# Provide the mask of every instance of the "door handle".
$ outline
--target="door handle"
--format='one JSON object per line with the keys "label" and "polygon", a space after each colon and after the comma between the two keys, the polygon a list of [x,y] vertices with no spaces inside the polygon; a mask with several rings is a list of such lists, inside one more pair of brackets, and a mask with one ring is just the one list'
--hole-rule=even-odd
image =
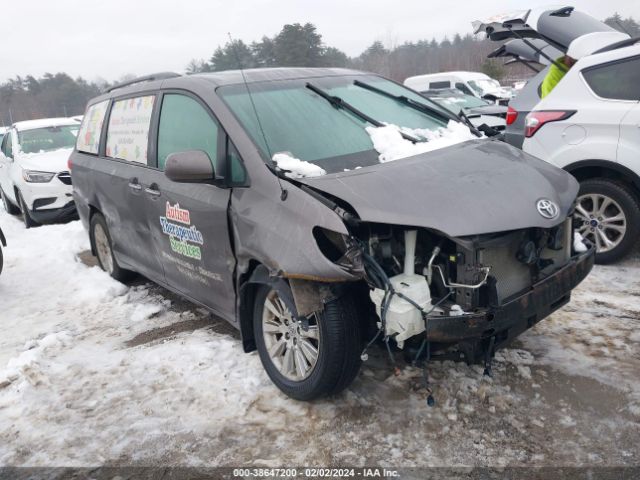
{"label": "door handle", "polygon": [[142,185],[139,184],[137,178],[133,178],[129,181],[128,185],[131,189],[135,191],[139,191],[142,190]]}
{"label": "door handle", "polygon": [[158,189],[158,187],[156,183],[152,184],[147,188],[145,188],[145,192],[150,195],[156,197],[160,196],[162,194],[161,193]]}

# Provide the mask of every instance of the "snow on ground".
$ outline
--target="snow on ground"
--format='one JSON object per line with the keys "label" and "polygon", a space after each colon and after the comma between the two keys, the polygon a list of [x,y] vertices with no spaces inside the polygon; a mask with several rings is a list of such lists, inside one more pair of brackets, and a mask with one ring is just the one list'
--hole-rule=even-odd
{"label": "snow on ground", "polygon": [[[402,128],[391,124],[379,127],[367,127],[366,129],[371,138],[375,149],[379,154],[379,162],[384,163],[428,152],[478,138],[470,132],[470,128],[460,122],[450,121],[446,128],[430,129],[416,129]],[[402,137],[401,132],[423,141],[414,143]]]}
{"label": "snow on ground", "polygon": [[520,342],[496,355],[493,378],[483,376],[481,368],[447,362],[433,363],[429,369],[437,405],[428,408],[418,370],[406,366],[398,377],[392,375],[383,351],[375,349],[351,389],[334,398],[310,403],[291,401],[270,384],[256,354],[243,354],[238,335],[224,323],[142,278],[126,286],[112,280],[97,267],[88,266],[86,235],[79,222],[25,230],[18,220],[0,212],[0,224],[9,240],[0,286],[0,465],[54,466],[135,465],[355,465],[412,466],[435,465],[637,465],[640,461],[640,418],[638,368],[640,364],[640,254],[618,266],[598,267],[575,293],[572,303],[522,336]]}

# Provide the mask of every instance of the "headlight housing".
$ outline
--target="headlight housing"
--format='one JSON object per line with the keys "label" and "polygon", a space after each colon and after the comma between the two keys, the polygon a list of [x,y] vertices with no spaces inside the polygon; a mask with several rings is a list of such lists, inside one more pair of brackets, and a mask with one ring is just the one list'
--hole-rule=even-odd
{"label": "headlight housing", "polygon": [[23,170],[22,173],[23,178],[26,182],[33,183],[46,183],[51,181],[56,174],[55,173],[39,171],[29,170]]}
{"label": "headlight housing", "polygon": [[326,258],[344,270],[355,275],[361,275],[364,271],[360,250],[350,237],[337,232],[316,226],[313,230],[313,234],[319,249]]}

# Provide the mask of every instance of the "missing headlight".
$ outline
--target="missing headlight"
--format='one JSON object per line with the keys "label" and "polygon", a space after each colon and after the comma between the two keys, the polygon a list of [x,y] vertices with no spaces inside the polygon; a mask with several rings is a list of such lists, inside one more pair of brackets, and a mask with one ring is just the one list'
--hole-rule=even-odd
{"label": "missing headlight", "polygon": [[349,272],[355,274],[362,274],[364,271],[361,255],[361,250],[353,240],[346,235],[320,227],[313,228],[313,234],[319,249],[326,258],[340,267]]}

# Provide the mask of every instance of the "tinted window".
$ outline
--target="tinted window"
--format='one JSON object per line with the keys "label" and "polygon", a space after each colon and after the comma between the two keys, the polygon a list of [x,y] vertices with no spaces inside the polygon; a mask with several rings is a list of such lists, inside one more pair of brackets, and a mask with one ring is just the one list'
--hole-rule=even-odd
{"label": "tinted window", "polygon": [[585,79],[593,91],[599,96],[603,98],[625,100],[640,100],[640,57],[633,58],[586,69],[582,72]]}
{"label": "tinted window", "polygon": [[147,163],[147,151],[150,122],[154,103],[156,97],[152,95],[116,101],[113,105],[109,120],[107,135],[106,156],[141,163]]}
{"label": "tinted window", "polygon": [[83,118],[78,137],[76,147],[78,151],[96,154],[98,153],[101,132],[109,101],[108,100],[89,106]]}
{"label": "tinted window", "polygon": [[219,128],[217,124],[201,104],[188,96],[177,94],[167,94],[163,98],[158,137],[158,167],[163,170],[168,154],[193,150],[200,150],[206,152],[212,161],[215,171],[220,171],[217,161],[217,144]]}
{"label": "tinted window", "polygon": [[228,163],[230,170],[230,181],[231,185],[242,185],[246,183],[246,173],[239,153],[231,141],[228,138],[227,143],[227,157]]}
{"label": "tinted window", "polygon": [[431,82],[429,88],[431,89],[435,89],[450,88],[451,86],[451,82],[449,81],[440,81],[438,82]]}

